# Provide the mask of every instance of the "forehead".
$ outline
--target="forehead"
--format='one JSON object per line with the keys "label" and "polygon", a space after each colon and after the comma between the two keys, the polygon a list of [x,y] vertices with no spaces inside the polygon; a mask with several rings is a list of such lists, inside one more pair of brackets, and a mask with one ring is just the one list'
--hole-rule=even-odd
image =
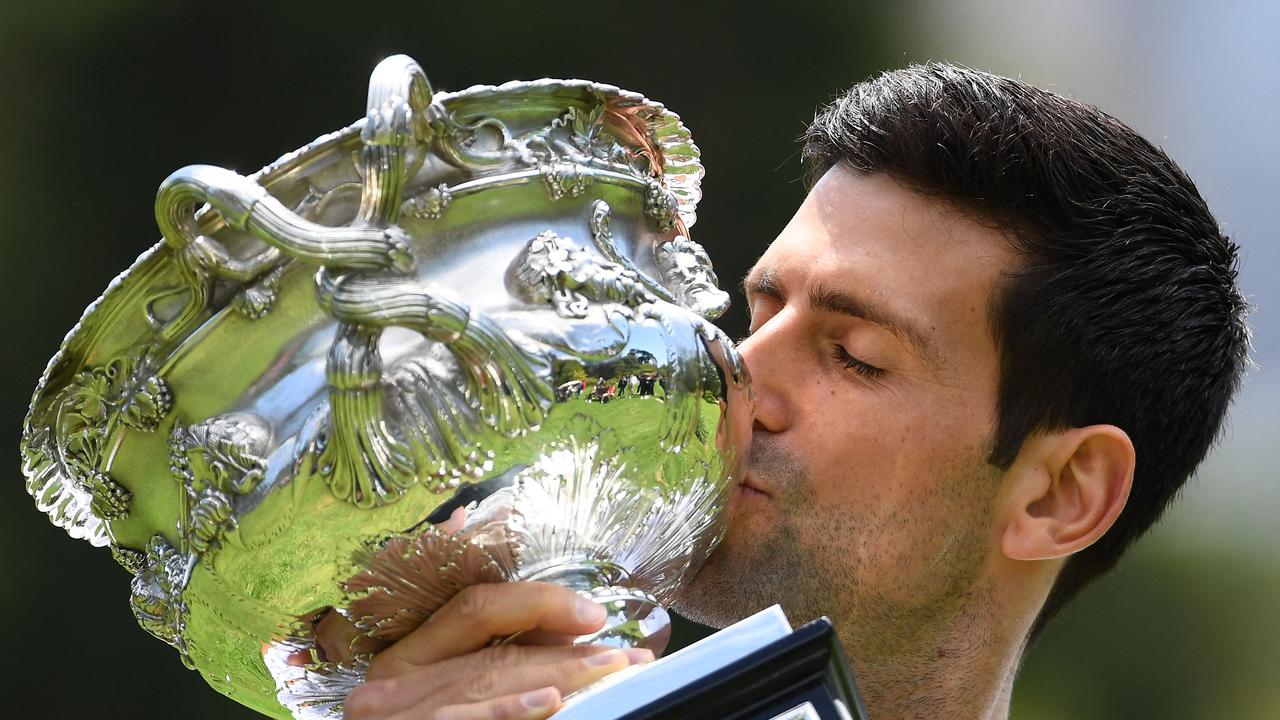
{"label": "forehead", "polygon": [[779,279],[789,294],[803,292],[817,284],[834,287],[871,303],[886,306],[944,347],[972,344],[974,332],[990,337],[986,314],[989,299],[1003,273],[1015,267],[1016,257],[1001,230],[981,223],[947,204],[921,194],[884,175],[859,175],[837,166],[820,179],[793,218],[751,272],[755,275],[767,271]]}

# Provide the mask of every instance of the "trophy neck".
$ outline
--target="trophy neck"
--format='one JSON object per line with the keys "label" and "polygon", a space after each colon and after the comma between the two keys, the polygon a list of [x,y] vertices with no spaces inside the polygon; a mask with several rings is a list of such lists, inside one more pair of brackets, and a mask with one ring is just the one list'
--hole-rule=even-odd
{"label": "trophy neck", "polygon": [[530,581],[555,583],[588,594],[600,588],[629,583],[629,573],[617,564],[606,561],[581,561],[577,562],[561,563],[536,568],[522,579]]}

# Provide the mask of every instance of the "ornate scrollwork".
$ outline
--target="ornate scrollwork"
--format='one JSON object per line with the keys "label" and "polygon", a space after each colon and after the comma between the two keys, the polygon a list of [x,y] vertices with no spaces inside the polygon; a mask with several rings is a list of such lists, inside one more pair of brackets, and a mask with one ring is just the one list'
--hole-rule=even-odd
{"label": "ornate scrollwork", "polygon": [[[254,291],[251,284],[248,297],[239,303],[250,315],[267,310],[272,299],[270,274],[290,257],[338,268],[409,270],[413,265],[408,236],[398,226],[331,228],[309,221],[293,212],[255,181],[222,168],[194,164],[175,172],[163,182],[157,195],[156,217],[166,241],[175,249],[185,285],[162,292],[149,303],[148,318],[164,339],[180,337],[207,309],[216,279],[225,279],[247,285],[261,280],[268,286]],[[213,207],[230,227],[250,233],[269,245],[246,259],[239,259],[217,240],[200,232],[195,209],[204,202]],[[186,295],[185,303],[168,318],[155,310],[170,296]]]}
{"label": "ornate scrollwork", "polygon": [[[521,347],[490,318],[451,298],[444,290],[349,263],[326,264],[317,275],[320,305],[340,322],[326,363],[330,399],[318,433],[299,444],[295,473],[321,475],[336,496],[363,508],[388,503],[429,477],[435,490],[457,485],[463,474],[480,474],[491,468],[491,452],[484,447],[485,434],[519,435],[539,425],[554,397],[548,385],[549,363],[538,348]],[[383,61],[375,71],[370,91],[370,120],[399,130],[366,129],[360,164],[364,181],[356,225],[392,231],[401,208],[406,145],[430,135],[446,147],[460,129],[430,101],[430,90],[418,65],[402,55]],[[458,375],[442,378],[412,359],[385,375],[378,341],[389,326],[412,330],[445,347]],[[349,228],[328,229],[327,236],[337,238],[353,231]],[[440,190],[436,206],[447,205],[445,190]],[[491,124],[483,120],[470,128],[474,133]],[[327,235],[320,232],[315,239],[324,244]],[[471,152],[459,146],[454,154]]]}
{"label": "ornate scrollwork", "polygon": [[678,202],[674,194],[660,181],[656,179],[650,179],[647,183],[645,199],[645,214],[653,220],[659,232],[667,232],[675,228],[679,219],[678,210]]}
{"label": "ornate scrollwork", "polygon": [[232,302],[233,308],[241,314],[250,319],[260,319],[266,316],[278,298],[280,280],[287,266],[281,264],[266,273],[259,279],[243,288],[236,296]]}
{"label": "ornate scrollwork", "polygon": [[[366,662],[331,650],[331,638],[293,613],[321,604],[378,643],[402,637],[460,589],[472,583],[534,578],[562,581],[601,603],[627,610],[652,606],[671,591],[715,516],[709,496],[726,484],[715,464],[728,400],[688,306],[700,261],[695,247],[672,244],[667,255],[645,256],[693,223],[701,170],[697,149],[677,115],[634,93],[583,81],[545,81],[473,88],[435,98],[419,66],[401,56],[378,65],[361,119],[248,177],[202,165],[180,170],[163,183],[155,208],[164,241],[112,286],[71,335],[37,389],[23,442],[31,493],[57,523],[101,546],[117,535],[135,547],[112,544],[112,555],[133,574],[131,606],[142,626],[192,659],[216,688],[272,713],[260,658],[277,681],[278,699],[300,717],[341,717],[344,697],[364,677]],[[476,479],[435,509],[467,508],[467,524],[453,536],[419,526],[386,538],[434,505],[431,496]],[[555,386],[571,378],[606,385],[615,405],[554,404]],[[375,534],[356,572],[343,572],[358,533]],[[577,411],[591,413],[639,448],[627,448]],[[628,214],[614,241],[607,197]],[[160,368],[178,389],[195,388],[177,411]],[[623,380],[648,383],[646,392],[616,393]],[[117,356],[144,345],[156,350],[121,359]],[[414,507],[381,507],[404,496]],[[507,287],[491,287],[505,268]]]}
{"label": "ornate scrollwork", "polygon": [[[552,199],[580,193],[586,178],[578,177],[582,167],[614,171],[643,183],[661,171],[661,154],[641,122],[635,121],[629,114],[631,108],[615,103],[600,101],[588,109],[570,107],[544,127],[518,136],[513,134],[504,122],[496,118],[486,117],[471,123],[462,122],[456,116],[438,108],[432,113],[437,145],[444,157],[457,166],[471,171],[482,171],[504,166],[513,169],[520,166],[538,168],[547,179]],[[641,149],[632,150],[622,144],[620,138],[633,142]]]}
{"label": "ornate scrollwork", "polygon": [[404,211],[409,216],[421,219],[434,220],[441,218],[452,202],[453,196],[448,186],[443,183],[429,189],[424,193],[407,201]]}
{"label": "ornate scrollwork", "polygon": [[719,288],[717,278],[708,255],[702,245],[678,234],[673,240],[659,245],[655,248],[655,258],[664,282],[673,293],[679,303],[708,319],[715,319],[724,313],[730,302],[729,294]]}
{"label": "ornate scrollwork", "polygon": [[[548,384],[549,364],[538,350],[517,344],[490,318],[449,297],[443,289],[418,287],[413,283],[352,276],[325,282],[321,289],[321,304],[342,323],[330,352],[328,370],[330,389],[327,429],[309,443],[297,460],[300,471],[322,474],[336,496],[363,507],[392,502],[410,487],[431,477],[436,490],[456,486],[463,475],[481,474],[491,468],[483,441],[488,431],[514,437],[538,426],[553,401],[553,393]],[[385,377],[377,344],[384,327],[411,329],[444,346],[458,374],[444,377],[417,362],[408,361]]]}
{"label": "ornate scrollwork", "polygon": [[513,265],[514,289],[527,301],[533,303],[550,302],[561,317],[586,318],[590,301],[616,303],[632,308],[657,300],[641,280],[638,273],[614,262],[603,261],[568,237],[562,237],[551,231],[545,231],[532,240]]}
{"label": "ornate scrollwork", "polygon": [[54,524],[66,528],[73,537],[84,537],[97,546],[109,542],[103,522],[127,517],[132,493],[109,476],[108,441],[121,427],[147,431],[155,429],[172,408],[173,397],[165,381],[156,374],[157,366],[152,346],[132,355],[115,358],[106,364],[79,371],[54,398],[47,416],[29,418],[23,442],[24,470],[28,478],[27,488],[41,509],[49,515]]}
{"label": "ornate scrollwork", "polygon": [[233,413],[214,417],[188,427],[176,425],[170,437],[170,455],[171,471],[182,484],[188,510],[182,530],[185,551],[198,556],[220,547],[224,535],[236,526],[234,498],[251,493],[263,478],[267,467],[266,453],[271,441],[271,428],[264,419],[249,413]]}
{"label": "ornate scrollwork", "polygon": [[190,577],[190,567],[185,556],[158,534],[149,541],[141,567],[132,581],[130,603],[135,616],[141,626],[153,635],[176,648],[186,664],[190,665],[189,650],[184,634],[187,608],[182,596]]}

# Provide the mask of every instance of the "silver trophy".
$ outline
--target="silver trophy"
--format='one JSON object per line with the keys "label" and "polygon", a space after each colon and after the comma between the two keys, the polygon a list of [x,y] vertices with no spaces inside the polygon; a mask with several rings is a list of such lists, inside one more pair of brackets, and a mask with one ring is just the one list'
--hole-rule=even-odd
{"label": "silver trophy", "polygon": [[130,600],[136,618],[223,693],[272,717],[341,717],[344,695],[361,680],[371,652],[403,637],[467,584],[543,579],[575,588],[609,609],[605,629],[579,641],[662,648],[670,628],[663,606],[719,540],[723,507],[749,440],[752,411],[746,375],[730,342],[710,321],[728,305],[704,249],[689,239],[702,173],[698,150],[677,115],[635,93],[586,81],[539,80],[434,94],[419,65],[395,55],[372,72],[366,118],[281,158],[250,177],[207,165],[183,168],[162,183],[155,208],[163,241],[146,252],[92,304],[44,371],[24,427],[22,452],[29,493],[57,526],[112,553],[134,575]]}

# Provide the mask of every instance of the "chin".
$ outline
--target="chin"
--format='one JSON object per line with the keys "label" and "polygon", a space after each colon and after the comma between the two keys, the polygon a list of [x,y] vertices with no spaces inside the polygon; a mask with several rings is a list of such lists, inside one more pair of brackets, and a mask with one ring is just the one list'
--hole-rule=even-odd
{"label": "chin", "polygon": [[754,572],[750,560],[752,552],[749,546],[753,544],[748,540],[755,535],[744,527],[747,523],[734,522],[723,539],[672,603],[672,607],[686,618],[711,627],[721,628],[734,623],[774,603],[776,599],[746,598],[743,593],[749,583],[744,583],[744,578],[751,578]]}

